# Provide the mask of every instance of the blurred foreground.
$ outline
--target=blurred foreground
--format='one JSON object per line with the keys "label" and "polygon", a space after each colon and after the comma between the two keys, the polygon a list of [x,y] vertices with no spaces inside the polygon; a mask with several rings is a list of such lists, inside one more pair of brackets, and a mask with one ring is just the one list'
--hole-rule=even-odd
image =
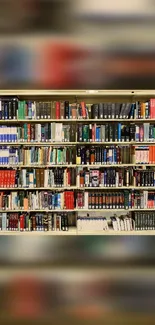
{"label": "blurred foreground", "polygon": [[18,237],[1,237],[0,254],[1,265],[0,272],[0,322],[16,323],[22,321],[37,321],[37,323],[44,323],[67,324],[72,323],[76,324],[91,323],[103,324],[105,321],[109,324],[126,323],[153,323],[155,319],[155,267],[154,248],[155,242],[153,237],[107,237],[103,238],[94,236],[75,238],[76,237],[62,238],[50,237],[52,238],[22,236]]}

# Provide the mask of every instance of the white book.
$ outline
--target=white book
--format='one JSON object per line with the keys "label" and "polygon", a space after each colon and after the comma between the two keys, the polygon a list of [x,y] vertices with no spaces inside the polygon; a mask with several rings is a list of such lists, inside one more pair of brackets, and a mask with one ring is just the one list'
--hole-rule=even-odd
{"label": "white book", "polygon": [[41,142],[41,124],[36,125],[38,126],[38,136],[36,140],[37,142]]}
{"label": "white book", "polygon": [[55,134],[55,141],[57,142],[61,142],[62,140],[62,127],[63,127],[62,123],[56,123]]}
{"label": "white book", "polygon": [[56,123],[51,123],[51,142],[55,142],[55,133]]}
{"label": "white book", "polygon": [[47,170],[44,170],[44,186],[45,188],[49,187],[49,184],[48,184],[50,177],[49,173],[49,169],[45,169]]}
{"label": "white book", "polygon": [[84,195],[84,203],[85,209],[88,209],[88,192],[85,192]]}
{"label": "white book", "polygon": [[38,141],[38,126],[39,125],[35,124],[35,141]]}

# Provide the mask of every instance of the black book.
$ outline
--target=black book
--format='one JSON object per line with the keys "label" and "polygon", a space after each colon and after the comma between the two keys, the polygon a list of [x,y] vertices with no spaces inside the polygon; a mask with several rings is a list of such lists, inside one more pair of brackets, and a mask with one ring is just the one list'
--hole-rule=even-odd
{"label": "black book", "polygon": [[130,125],[130,141],[135,141],[135,125],[133,124],[134,125]]}
{"label": "black book", "polygon": [[115,114],[116,110],[115,107],[115,103],[112,103],[112,110],[111,117],[114,118],[115,118]]}
{"label": "black book", "polygon": [[1,112],[2,116],[2,120],[4,120],[5,119],[4,114],[4,101],[2,101],[2,114]]}
{"label": "black book", "polygon": [[86,148],[86,164],[89,164],[90,162],[90,149],[88,148]]}
{"label": "black book", "polygon": [[126,126],[125,131],[125,141],[128,142],[130,141],[130,127],[128,126]]}
{"label": "black book", "polygon": [[125,112],[126,103],[122,103],[121,106],[120,110],[120,114],[119,118],[123,118],[124,110]]}
{"label": "black book", "polygon": [[115,106],[115,117],[118,119],[120,116],[120,112],[121,104],[120,103],[116,103]]}
{"label": "black book", "polygon": [[89,124],[89,141],[92,142],[92,124]]}
{"label": "black book", "polygon": [[41,115],[40,117],[40,103],[38,102],[36,102],[36,118],[39,119],[40,119]]}
{"label": "black book", "polygon": [[109,141],[112,142],[113,140],[113,125],[111,124],[109,124]]}
{"label": "black book", "polygon": [[104,119],[107,119],[108,117],[108,104],[106,103],[104,103]]}
{"label": "black book", "polygon": [[112,117],[112,103],[108,103],[108,109],[107,107],[108,113],[108,119]]}
{"label": "black book", "polygon": [[141,175],[140,184],[141,186],[145,186],[144,179],[144,172],[142,172]]}
{"label": "black book", "polygon": [[85,148],[82,148],[81,151],[81,164],[85,164]]}
{"label": "black book", "polygon": [[13,119],[13,112],[12,101],[9,101],[8,104],[8,110],[9,120]]}
{"label": "black book", "polygon": [[74,124],[72,124],[70,130],[70,142],[75,142],[76,130],[76,125]]}
{"label": "black book", "polygon": [[18,103],[17,97],[16,99],[15,97],[12,101],[12,116],[14,120],[17,118]]}
{"label": "black book", "polygon": [[108,142],[109,140],[109,125],[107,124],[105,124],[105,141]]}
{"label": "black book", "polygon": [[100,148],[98,146],[96,149],[96,154],[97,164],[101,163],[100,162]]}
{"label": "black book", "polygon": [[4,102],[4,119],[7,120],[9,119],[9,112],[8,101],[6,102]]}
{"label": "black book", "polygon": [[97,104],[93,104],[93,117],[91,118],[96,119],[100,118],[99,117],[99,105]]}
{"label": "black book", "polygon": [[65,115],[65,119],[69,119],[69,114],[70,110],[69,105],[69,101],[65,101],[64,106],[64,110],[65,114],[63,115]]}
{"label": "black book", "polygon": [[99,103],[99,119],[103,119],[104,111],[104,107],[103,103]]}
{"label": "black book", "polygon": [[78,125],[78,142],[82,142],[83,134],[83,129],[82,125]]}

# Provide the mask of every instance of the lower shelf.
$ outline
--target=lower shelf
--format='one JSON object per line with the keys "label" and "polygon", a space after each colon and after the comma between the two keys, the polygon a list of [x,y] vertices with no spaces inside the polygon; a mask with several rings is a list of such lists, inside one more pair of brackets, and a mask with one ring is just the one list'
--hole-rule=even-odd
{"label": "lower shelf", "polygon": [[80,231],[78,232],[76,228],[72,228],[68,231],[63,231],[43,232],[35,231],[30,232],[10,231],[2,231],[0,232],[0,236],[70,236],[74,235],[81,236],[91,236],[89,235],[98,236],[134,236],[138,235],[147,236],[154,235],[155,237],[155,230],[151,230],[135,231],[123,231],[119,232],[115,231],[91,231]]}

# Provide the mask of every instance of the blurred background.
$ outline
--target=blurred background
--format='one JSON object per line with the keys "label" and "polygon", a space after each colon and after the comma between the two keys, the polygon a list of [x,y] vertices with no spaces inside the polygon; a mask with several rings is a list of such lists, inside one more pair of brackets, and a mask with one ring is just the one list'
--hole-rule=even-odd
{"label": "blurred background", "polygon": [[9,88],[76,89],[95,89],[99,88],[104,89],[153,89],[155,81],[155,61],[154,57],[155,51],[154,41],[155,19],[155,4],[153,0],[131,0],[128,2],[121,0],[114,1],[96,0],[17,0],[0,0],[0,88]]}

